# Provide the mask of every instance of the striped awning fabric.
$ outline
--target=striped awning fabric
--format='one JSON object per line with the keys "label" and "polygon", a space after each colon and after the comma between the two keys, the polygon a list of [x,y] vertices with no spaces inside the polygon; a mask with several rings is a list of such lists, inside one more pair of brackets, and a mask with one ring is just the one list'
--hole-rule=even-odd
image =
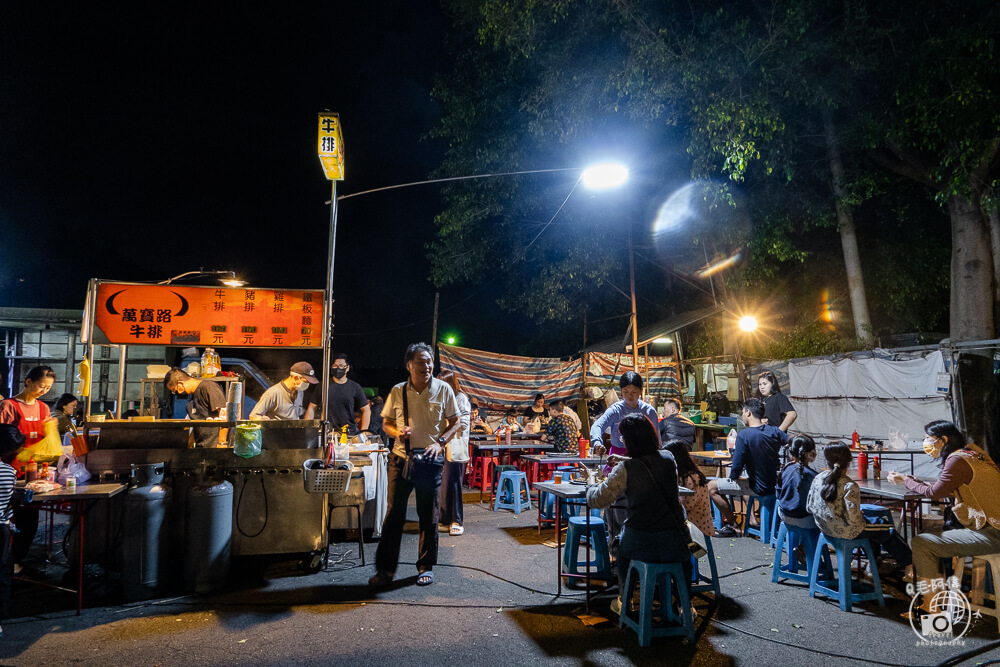
{"label": "striped awning fabric", "polygon": [[[536,393],[544,393],[547,402],[556,398],[576,400],[583,382],[581,359],[566,361],[556,358],[522,357],[439,344],[441,369],[456,372],[462,389],[468,396],[477,398],[481,406],[494,410],[505,410],[511,407],[523,408],[531,404]],[[677,368],[672,357],[640,357],[640,365],[648,394],[677,395],[679,391]],[[627,354],[608,354],[592,352],[588,354],[587,384],[608,384],[616,387],[619,376],[632,367],[632,356]]]}
{"label": "striped awning fabric", "polygon": [[544,393],[546,401],[557,399],[574,399],[578,396],[582,381],[581,359],[566,361],[555,358],[523,357],[487,352],[443,344],[439,344],[441,370],[449,370],[457,374],[462,389],[468,396],[477,398],[482,406],[494,410],[504,410],[511,407],[526,407],[531,404],[536,393]]}
{"label": "striped awning fabric", "polygon": [[[647,357],[639,356],[640,373],[645,381],[644,391],[648,394],[659,395],[679,395],[679,383],[675,361],[672,357],[667,356]],[[597,352],[588,352],[588,357],[587,384],[610,384],[617,389],[617,381],[621,374],[633,368],[632,354],[612,354]]]}

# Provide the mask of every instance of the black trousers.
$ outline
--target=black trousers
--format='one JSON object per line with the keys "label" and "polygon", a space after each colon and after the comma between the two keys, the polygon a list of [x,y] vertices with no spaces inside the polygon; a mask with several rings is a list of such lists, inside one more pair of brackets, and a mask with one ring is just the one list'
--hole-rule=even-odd
{"label": "black trousers", "polygon": [[458,462],[445,462],[444,467],[440,492],[440,515],[439,522],[443,525],[449,525],[456,523],[463,526],[463,475],[466,464]]}
{"label": "black trousers", "polygon": [[411,493],[416,491],[416,505],[419,522],[419,552],[416,564],[419,572],[430,571],[437,562],[438,544],[439,492],[441,484],[440,474],[432,485],[419,486],[403,478],[402,474],[405,458],[390,453],[388,464],[388,480],[387,484],[388,508],[376,554],[376,569],[381,572],[394,574],[398,565],[401,540],[406,519],[408,501]]}
{"label": "black trousers", "polygon": [[0,524],[0,618],[7,618],[12,586],[13,570],[13,532],[9,524]]}
{"label": "black trousers", "polygon": [[39,522],[39,510],[35,508],[30,508],[15,506],[13,512],[13,520],[18,532],[14,534],[13,563],[22,563],[28,552],[36,536]]}

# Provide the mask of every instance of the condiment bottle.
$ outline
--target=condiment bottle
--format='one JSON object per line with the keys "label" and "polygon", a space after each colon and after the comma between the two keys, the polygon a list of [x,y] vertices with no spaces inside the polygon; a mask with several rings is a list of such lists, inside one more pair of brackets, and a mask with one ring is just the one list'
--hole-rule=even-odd
{"label": "condiment bottle", "polygon": [[201,361],[202,377],[213,377],[217,376],[220,370],[220,359],[218,354],[212,347],[206,347],[202,356]]}
{"label": "condiment bottle", "polygon": [[851,447],[856,450],[859,449],[860,441],[860,437],[856,429],[852,434],[852,443]]}
{"label": "condiment bottle", "polygon": [[881,464],[879,455],[875,455],[873,461],[873,476],[875,480],[881,480]]}
{"label": "condiment bottle", "polygon": [[579,439],[579,454],[580,458],[587,458],[588,450],[588,445],[589,443],[586,437],[582,436]]}
{"label": "condiment bottle", "polygon": [[867,478],[868,458],[865,450],[861,449],[858,454],[857,458],[858,472],[858,480],[866,480]]}
{"label": "condiment bottle", "polygon": [[26,481],[30,482],[36,480],[37,476],[37,464],[32,457],[29,461],[26,466],[25,473],[25,477]]}
{"label": "condiment bottle", "polygon": [[512,445],[511,444],[512,432],[512,427],[508,425],[505,436],[505,444],[508,446]]}

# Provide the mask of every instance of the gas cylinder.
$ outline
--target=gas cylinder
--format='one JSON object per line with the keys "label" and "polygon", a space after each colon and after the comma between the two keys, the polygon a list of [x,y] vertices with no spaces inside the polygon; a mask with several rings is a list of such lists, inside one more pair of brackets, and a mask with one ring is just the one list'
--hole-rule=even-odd
{"label": "gas cylinder", "polygon": [[184,584],[187,591],[197,593],[206,592],[225,585],[229,574],[232,536],[233,504],[233,485],[226,481],[219,482],[208,481],[190,487],[186,501],[185,539],[186,549],[184,559]]}
{"label": "gas cylinder", "polygon": [[163,485],[164,463],[146,465],[132,464],[132,479],[125,500],[122,577],[123,596],[128,601],[152,599],[167,589],[169,564],[166,552],[168,526],[166,518],[172,491]]}

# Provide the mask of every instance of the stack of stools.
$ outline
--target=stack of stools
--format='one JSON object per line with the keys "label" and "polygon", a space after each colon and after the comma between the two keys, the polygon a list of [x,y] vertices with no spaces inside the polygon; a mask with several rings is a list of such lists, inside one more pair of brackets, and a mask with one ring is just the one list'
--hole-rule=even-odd
{"label": "stack of stools", "polygon": [[[778,583],[782,578],[809,584],[814,554],[821,534],[818,529],[807,529],[781,522],[776,541],[777,545],[772,566],[772,583]],[[800,543],[803,547],[806,555],[805,573],[800,572],[800,566],[795,556],[795,549]],[[828,553],[825,549],[822,553],[824,567],[832,576],[832,564]],[[785,565],[781,564],[783,553],[788,561]]]}
{"label": "stack of stools", "polygon": [[[695,640],[693,615],[682,563],[649,563],[633,560],[630,564],[625,583],[621,590],[622,608],[620,614],[620,627],[627,626],[638,633],[640,647],[649,646],[653,637],[684,635],[692,645]],[[653,628],[653,605],[655,592],[659,591],[659,614],[665,622],[673,624]],[[632,614],[631,603],[634,590],[638,585],[640,592],[640,598],[637,618]],[[681,611],[680,617],[675,613],[672,596],[675,589]]]}
{"label": "stack of stools", "polygon": [[578,559],[582,540],[590,540],[593,557],[589,564],[594,571],[591,577],[606,580],[612,577],[612,572],[608,544],[607,533],[603,520],[597,517],[589,517],[585,516],[570,516],[565,547],[563,555],[562,573],[580,575],[580,568],[588,567],[588,561]]}
{"label": "stack of stools", "polygon": [[470,473],[468,477],[468,485],[470,489],[478,486],[481,491],[481,495],[487,491],[492,491],[492,470],[497,461],[496,457],[485,454],[474,458],[470,462]]}
{"label": "stack of stools", "polygon": [[[865,538],[850,540],[831,537],[821,533],[813,558],[812,566],[809,572],[809,584],[810,596],[814,597],[818,594],[839,600],[841,611],[851,611],[853,603],[872,600],[877,600],[880,606],[885,606],[876,559],[876,554],[869,540]],[[869,560],[873,585],[869,586],[853,579],[852,566],[854,549],[861,549]],[[828,545],[833,546],[836,552],[838,576],[836,580],[819,581],[819,575],[824,554]],[[835,590],[831,587],[835,581],[838,586]]]}
{"label": "stack of stools", "polygon": [[[1000,593],[997,589],[1000,584],[1000,554],[991,554],[972,557],[973,566],[969,599],[972,611],[997,618],[998,622],[998,631],[1000,631]],[[961,581],[964,572],[965,558],[957,558],[958,563],[955,568],[955,576]],[[993,607],[985,605],[987,601],[992,601]]]}
{"label": "stack of stools", "polygon": [[518,515],[524,509],[532,509],[530,488],[527,481],[526,473],[514,469],[502,471],[497,484],[494,506],[494,511],[501,509],[511,509]]}

